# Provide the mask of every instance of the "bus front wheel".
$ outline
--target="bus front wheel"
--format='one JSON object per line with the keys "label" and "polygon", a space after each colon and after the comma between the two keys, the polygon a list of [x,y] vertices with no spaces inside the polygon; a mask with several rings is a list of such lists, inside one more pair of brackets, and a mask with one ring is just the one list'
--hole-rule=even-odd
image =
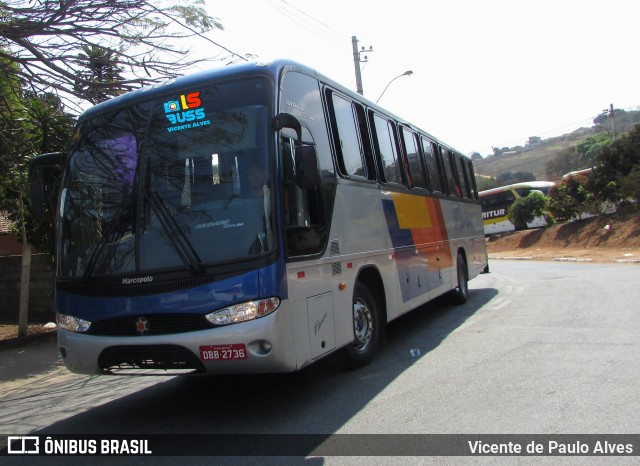
{"label": "bus front wheel", "polygon": [[381,333],[379,312],[375,297],[365,285],[358,283],[355,288],[352,307],[353,317],[354,341],[343,349],[343,355],[347,366],[352,369],[362,367],[370,363],[379,343]]}

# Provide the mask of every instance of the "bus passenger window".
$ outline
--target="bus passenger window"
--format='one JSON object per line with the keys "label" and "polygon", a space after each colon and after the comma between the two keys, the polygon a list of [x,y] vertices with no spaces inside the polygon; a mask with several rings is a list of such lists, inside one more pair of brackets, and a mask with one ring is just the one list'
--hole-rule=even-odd
{"label": "bus passenger window", "polygon": [[332,93],[333,110],[335,121],[335,139],[337,148],[339,164],[344,175],[352,176],[367,177],[363,160],[360,142],[358,135],[359,131],[355,120],[354,109],[352,103],[343,98]]}
{"label": "bus passenger window", "polygon": [[465,168],[464,164],[464,160],[462,156],[456,153],[455,158],[455,163],[462,194],[462,197],[471,198],[471,193],[469,187],[469,182]]}
{"label": "bus passenger window", "polygon": [[410,174],[413,183],[413,187],[421,188],[425,188],[427,187],[425,178],[420,160],[418,149],[416,145],[414,133],[403,128],[402,132],[404,145],[406,152]]}
{"label": "bus passenger window", "polygon": [[461,197],[461,192],[453,171],[454,167],[452,163],[452,155],[450,151],[442,147],[442,158],[445,176],[448,189],[448,193],[457,197]]}
{"label": "bus passenger window", "polygon": [[358,104],[354,104],[356,112],[357,123],[358,123],[360,134],[360,138],[362,145],[365,163],[366,163],[366,171],[368,175],[368,179],[374,181],[376,180],[376,170],[371,140],[370,138],[368,124],[366,114],[364,108]]}
{"label": "bus passenger window", "polygon": [[478,200],[478,194],[473,165],[472,161],[470,159],[466,159],[465,162],[469,183],[469,187],[471,194],[471,199]]}
{"label": "bus passenger window", "polygon": [[424,161],[430,185],[432,192],[439,193],[443,191],[440,179],[440,175],[437,161],[435,153],[437,149],[434,144],[427,140],[421,138],[423,149]]}
{"label": "bus passenger window", "polygon": [[391,123],[378,115],[374,114],[373,118],[375,134],[375,143],[377,150],[378,161],[382,174],[382,182],[402,184],[401,170],[401,166],[398,160],[394,135],[394,129]]}

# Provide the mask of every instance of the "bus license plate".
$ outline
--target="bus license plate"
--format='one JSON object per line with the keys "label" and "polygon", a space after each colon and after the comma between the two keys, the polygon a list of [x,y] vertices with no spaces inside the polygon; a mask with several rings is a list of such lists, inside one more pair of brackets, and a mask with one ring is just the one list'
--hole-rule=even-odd
{"label": "bus license plate", "polygon": [[245,344],[231,344],[227,345],[217,345],[201,346],[199,347],[201,359],[205,361],[241,360],[247,359],[247,352]]}

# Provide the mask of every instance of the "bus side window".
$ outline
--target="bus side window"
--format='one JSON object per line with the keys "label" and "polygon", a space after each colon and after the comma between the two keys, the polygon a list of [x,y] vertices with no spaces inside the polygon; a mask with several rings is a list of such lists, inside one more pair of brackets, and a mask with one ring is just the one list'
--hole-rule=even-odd
{"label": "bus side window", "polygon": [[360,135],[366,167],[367,176],[369,180],[376,181],[376,171],[373,148],[365,110],[360,104],[354,104],[356,112],[357,121],[360,131]]}
{"label": "bus side window", "polygon": [[471,197],[470,185],[468,177],[466,171],[464,162],[465,160],[461,155],[457,154],[455,156],[455,163],[461,190],[463,197],[470,199]]}
{"label": "bus side window", "polygon": [[454,167],[452,163],[452,153],[448,149],[441,147],[442,155],[442,164],[443,164],[446,183],[448,190],[448,194],[458,197],[461,197],[460,189],[454,174]]}
{"label": "bus side window", "polygon": [[394,129],[391,122],[377,114],[372,114],[374,138],[374,144],[376,148],[376,157],[381,175],[381,181],[387,183],[402,184],[401,168],[401,164],[398,158],[397,147],[394,134]]}
{"label": "bus side window", "polygon": [[339,168],[343,175],[348,176],[367,177],[359,133],[360,132],[356,120],[354,105],[349,101],[334,93],[329,92],[331,98],[332,120],[332,124]]}
{"label": "bus side window", "polygon": [[471,199],[478,200],[478,193],[474,170],[472,161],[469,159],[465,159],[465,164],[468,176],[469,183],[469,187],[471,192]]}
{"label": "bus side window", "polygon": [[414,133],[403,127],[402,130],[402,135],[403,145],[408,163],[408,168],[412,182],[412,187],[419,188],[427,188],[424,172],[422,167]]}
{"label": "bus side window", "polygon": [[440,172],[436,155],[437,148],[431,141],[421,138],[423,151],[424,161],[431,190],[435,193],[440,193],[443,191],[440,179]]}
{"label": "bus side window", "polygon": [[516,197],[513,192],[510,190],[504,192],[499,195],[499,199],[500,203],[509,205],[513,203],[515,201]]}
{"label": "bus side window", "polygon": [[295,174],[295,162],[294,153],[295,143],[293,139],[282,136],[281,143],[284,178],[284,211],[286,250],[289,256],[306,256],[320,253],[323,249],[327,235],[326,218],[321,190],[320,188],[306,189],[298,187]]}

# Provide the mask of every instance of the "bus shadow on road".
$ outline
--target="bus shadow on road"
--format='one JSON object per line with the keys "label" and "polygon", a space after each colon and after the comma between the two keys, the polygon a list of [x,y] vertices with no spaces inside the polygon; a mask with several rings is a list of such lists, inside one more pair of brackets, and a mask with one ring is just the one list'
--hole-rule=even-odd
{"label": "bus shadow on road", "polygon": [[[120,398],[111,393],[102,400],[92,399],[87,411],[58,422],[36,433],[43,434],[117,434],[136,435],[167,434],[176,436],[174,455],[180,456],[188,448],[197,453],[203,440],[193,434],[203,434],[212,441],[221,434],[229,442],[229,434],[238,434],[246,444],[246,435],[281,434],[271,438],[276,442],[287,442],[305,450],[304,456],[313,455],[317,445],[345,427],[362,410],[417,361],[422,361],[452,333],[471,318],[499,293],[495,288],[471,289],[468,303],[455,307],[443,299],[438,299],[399,318],[387,326],[386,339],[372,363],[361,369],[349,371],[340,366],[338,357],[328,357],[296,373],[243,376],[174,377]],[[248,450],[239,443],[237,456],[246,455]],[[136,378],[122,377],[123,384],[135,383]],[[100,384],[101,377],[95,377],[91,383]],[[225,452],[234,451],[231,444],[227,444]]]}

